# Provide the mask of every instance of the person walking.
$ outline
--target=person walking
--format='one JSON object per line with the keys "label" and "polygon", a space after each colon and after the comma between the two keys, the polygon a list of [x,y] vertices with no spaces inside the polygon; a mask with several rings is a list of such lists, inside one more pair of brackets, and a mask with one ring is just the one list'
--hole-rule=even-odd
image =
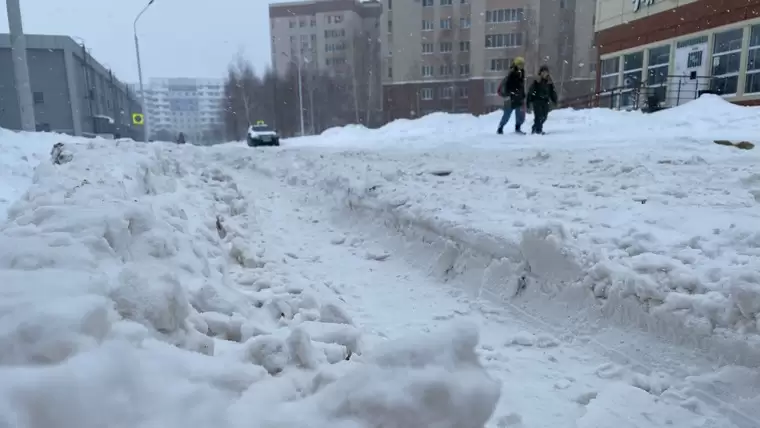
{"label": "person walking", "polygon": [[528,91],[526,103],[529,110],[532,109],[534,114],[534,121],[531,134],[544,134],[543,126],[548,117],[551,108],[550,103],[557,104],[557,96],[553,82],[550,75],[548,66],[542,65],[539,70],[538,76],[532,83]]}
{"label": "person walking", "polygon": [[503,128],[508,122],[514,110],[515,113],[515,133],[520,134],[524,134],[521,127],[525,120],[525,110],[524,106],[525,96],[525,83],[524,60],[522,57],[516,57],[513,61],[508,74],[500,83],[497,92],[504,100],[503,114],[497,130],[497,134],[503,134]]}

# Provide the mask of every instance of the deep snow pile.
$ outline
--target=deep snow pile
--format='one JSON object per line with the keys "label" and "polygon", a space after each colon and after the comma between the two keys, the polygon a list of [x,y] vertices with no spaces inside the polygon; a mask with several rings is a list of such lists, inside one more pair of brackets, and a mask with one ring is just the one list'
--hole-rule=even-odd
{"label": "deep snow pile", "polygon": [[[560,139],[564,142],[577,141],[588,143],[592,141],[623,141],[644,135],[656,137],[676,137],[691,136],[703,138],[727,139],[746,138],[748,133],[760,133],[760,124],[757,120],[760,111],[760,107],[742,107],[725,102],[717,95],[704,95],[698,99],[675,108],[649,115],[636,111],[618,111],[602,108],[587,110],[562,109],[551,112],[546,130],[552,138]],[[504,138],[494,135],[502,112],[497,111],[486,115],[476,116],[464,114],[433,113],[415,120],[403,119],[396,120],[378,129],[368,129],[358,124],[329,129],[317,136],[290,139],[284,144],[289,147],[352,148],[371,149],[404,147],[421,149],[445,146],[460,147],[464,144],[470,147],[489,148],[494,142],[505,143]],[[527,114],[525,130],[532,124],[532,115]],[[511,129],[513,118],[506,129]]]}
{"label": "deep snow pile", "polygon": [[[92,140],[66,146],[73,159],[59,166],[44,160],[36,169],[25,195],[8,209],[8,220],[0,228],[0,427],[109,427],[376,427],[381,419],[388,427],[483,427],[499,398],[499,384],[489,378],[474,355],[479,333],[466,325],[431,335],[387,344],[386,349],[364,349],[362,335],[330,292],[289,270],[282,250],[268,246],[256,225],[255,202],[239,192],[233,179],[215,166],[210,153],[202,148]],[[34,138],[29,134],[1,140],[3,151]]]}
{"label": "deep snow pile", "polygon": [[71,137],[45,133],[18,133],[0,128],[0,221],[5,221],[7,207],[23,194],[33,174],[35,166],[42,160],[49,158],[49,153],[53,145],[58,142],[73,142]]}
{"label": "deep snow pile", "polygon": [[[753,365],[760,364],[760,206],[760,153],[716,145],[712,139],[751,140],[760,134],[760,109],[739,107],[710,95],[680,107],[650,115],[601,109],[580,111],[564,110],[552,112],[545,136],[495,136],[483,123],[493,124],[497,117],[435,114],[416,121],[398,121],[377,131],[366,131],[352,150],[337,148],[324,157],[326,136],[314,137],[315,150],[299,139],[300,150],[284,150],[270,155],[280,157],[280,174],[291,176],[290,182],[322,187],[353,209],[361,208],[409,234],[422,235],[440,255],[432,271],[443,276],[466,276],[481,284],[478,294],[505,303],[532,300],[550,316],[577,318],[590,315],[607,317],[714,351],[724,358]],[[337,129],[327,135],[342,147],[355,137],[356,128],[350,128],[343,137]]]}

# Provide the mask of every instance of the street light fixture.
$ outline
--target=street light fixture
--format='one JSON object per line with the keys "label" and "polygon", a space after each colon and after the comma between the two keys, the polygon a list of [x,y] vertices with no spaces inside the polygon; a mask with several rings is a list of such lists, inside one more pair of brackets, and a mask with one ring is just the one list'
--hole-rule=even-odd
{"label": "street light fixture", "polygon": [[291,63],[295,63],[297,67],[298,79],[298,88],[299,106],[300,126],[300,130],[301,136],[305,136],[304,117],[303,99],[302,80],[301,60],[300,56],[298,61],[294,61],[287,53],[281,52],[282,55],[289,59]]}
{"label": "street light fixture", "polygon": [[150,0],[136,17],[133,23],[133,27],[135,47],[137,62],[139,84],[141,96],[141,100],[143,112],[143,124],[144,142],[146,143],[149,141],[148,136],[148,116],[145,111],[147,108],[146,104],[144,87],[141,63],[141,59],[137,29],[137,25],[139,20],[142,16],[155,1],[156,0]]}

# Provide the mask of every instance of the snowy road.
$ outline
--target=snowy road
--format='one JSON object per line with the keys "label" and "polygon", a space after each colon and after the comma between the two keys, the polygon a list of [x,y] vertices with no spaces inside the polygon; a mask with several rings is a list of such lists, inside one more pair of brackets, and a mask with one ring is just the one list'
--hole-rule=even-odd
{"label": "snowy road", "polygon": [[[288,264],[312,281],[328,285],[347,305],[352,316],[367,331],[377,336],[394,338],[418,331],[429,331],[452,320],[469,320],[480,326],[482,334],[480,352],[491,375],[502,381],[502,394],[498,409],[488,427],[590,427],[619,426],[635,428],[675,426],[682,427],[754,427],[756,422],[747,410],[753,406],[751,402],[742,409],[734,406],[742,397],[735,396],[736,386],[723,384],[727,378],[713,371],[714,365],[692,350],[661,343],[643,334],[602,325],[564,325],[550,322],[515,306],[498,308],[468,293],[467,280],[441,281],[434,273],[439,253],[434,246],[409,240],[383,219],[373,219],[335,204],[335,199],[271,173],[277,169],[278,155],[258,152],[234,161],[241,168],[236,179],[244,193],[255,196],[256,215],[269,243],[277,242],[290,257]],[[753,388],[756,374],[746,368],[727,369],[733,377],[750,376],[746,387]]]}
{"label": "snowy road", "polygon": [[[436,114],[414,121],[397,121],[375,131],[350,126],[314,137],[286,140],[283,147],[257,150],[235,143],[211,148],[111,141],[0,131],[0,214],[8,216],[0,227],[0,424],[17,428],[247,428],[421,428],[757,428],[760,424],[760,214],[760,154],[712,144],[712,137],[748,139],[760,132],[760,110],[729,105],[716,97],[707,97],[654,116],[602,110],[552,112],[551,134],[545,137],[494,136],[481,130],[495,118]],[[48,160],[51,145],[63,140],[72,160],[56,166]]]}

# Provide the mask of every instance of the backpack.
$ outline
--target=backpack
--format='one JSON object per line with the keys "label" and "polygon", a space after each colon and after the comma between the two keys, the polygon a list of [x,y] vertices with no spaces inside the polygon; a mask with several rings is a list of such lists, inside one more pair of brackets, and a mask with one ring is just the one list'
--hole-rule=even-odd
{"label": "backpack", "polygon": [[506,87],[507,77],[506,77],[501,80],[501,81],[497,89],[497,94],[503,98],[507,97],[506,91]]}

